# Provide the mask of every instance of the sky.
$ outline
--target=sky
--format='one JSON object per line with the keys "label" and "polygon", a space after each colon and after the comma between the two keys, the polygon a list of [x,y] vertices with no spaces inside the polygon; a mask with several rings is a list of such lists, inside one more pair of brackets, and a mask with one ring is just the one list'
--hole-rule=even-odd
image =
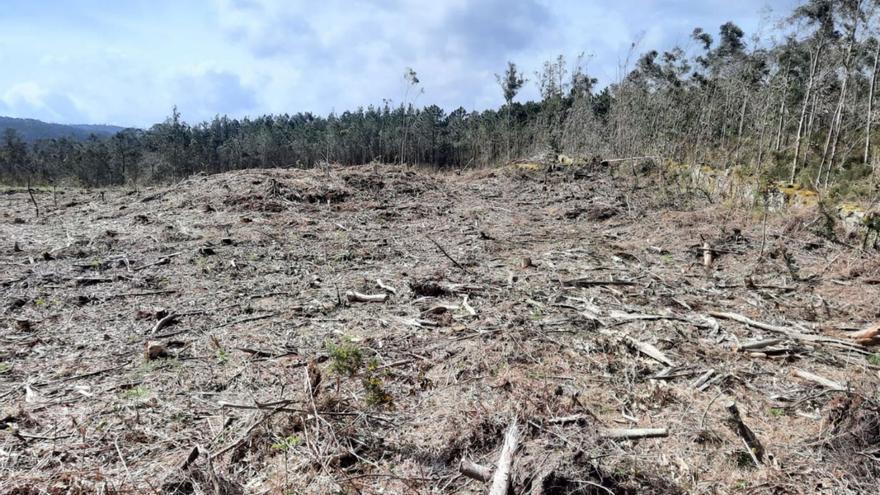
{"label": "sky", "polygon": [[[583,52],[587,71],[603,84],[616,80],[633,42],[638,41],[637,51],[668,49],[676,45],[697,49],[688,36],[697,25],[714,34],[723,22],[734,21],[749,34],[770,32],[775,21],[791,12],[798,0],[191,0],[0,0],[0,115],[31,118],[60,123],[89,123],[144,127],[166,119],[175,104],[187,122],[200,122],[221,113],[236,117],[307,111],[323,115],[382,103],[384,98],[397,105],[406,97],[419,106],[435,104],[449,111],[459,107],[475,111],[500,105],[503,97],[494,77],[512,60],[532,79],[516,99],[535,99],[537,92],[534,73],[544,61],[563,54],[571,63]],[[416,70],[423,92],[408,93],[404,73],[408,66]]]}

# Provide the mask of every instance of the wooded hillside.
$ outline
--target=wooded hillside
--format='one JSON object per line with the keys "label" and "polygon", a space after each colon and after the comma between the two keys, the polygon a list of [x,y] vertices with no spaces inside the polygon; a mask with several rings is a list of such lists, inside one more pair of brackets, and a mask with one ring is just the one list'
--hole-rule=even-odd
{"label": "wooded hillside", "polygon": [[[175,109],[167,120],[145,131],[125,130],[110,138],[76,142],[65,138],[40,141],[30,146],[8,131],[0,144],[0,179],[9,183],[43,183],[69,179],[88,186],[134,183],[254,167],[311,167],[322,162],[353,164],[372,162],[429,164],[440,167],[481,167],[550,151],[586,160],[596,157],[657,156],[664,161],[723,169],[737,168],[741,173],[765,181],[785,180],[828,191],[840,185],[846,194],[869,195],[876,191],[873,180],[862,180],[876,175],[876,75],[880,50],[877,36],[880,20],[877,0],[811,0],[770,25],[766,32],[747,34],[731,21],[716,30],[694,29],[687,44],[660,51],[635,43],[622,66],[619,80],[601,88],[587,70],[587,60],[581,57],[572,62],[561,56],[530,73],[509,62],[497,77],[504,103],[500,108],[477,112],[459,108],[448,113],[435,105],[417,109],[412,103],[423,86],[430,89],[430,81],[420,81],[412,68],[404,73],[409,89],[400,104],[390,102],[324,117],[303,113],[236,119],[220,115],[209,122],[187,125]],[[541,101],[515,101],[524,84],[536,84],[540,90]]]}

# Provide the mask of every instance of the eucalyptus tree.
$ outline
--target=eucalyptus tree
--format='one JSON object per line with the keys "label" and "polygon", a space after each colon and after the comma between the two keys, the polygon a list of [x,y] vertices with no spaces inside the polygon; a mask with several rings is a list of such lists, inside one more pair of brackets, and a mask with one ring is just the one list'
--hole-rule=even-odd
{"label": "eucalyptus tree", "polygon": [[503,97],[505,102],[507,118],[506,120],[507,124],[507,160],[510,161],[511,155],[511,108],[513,100],[527,81],[519,72],[515,63],[508,61],[506,70],[503,76],[498,74],[495,75],[497,82],[501,88]]}

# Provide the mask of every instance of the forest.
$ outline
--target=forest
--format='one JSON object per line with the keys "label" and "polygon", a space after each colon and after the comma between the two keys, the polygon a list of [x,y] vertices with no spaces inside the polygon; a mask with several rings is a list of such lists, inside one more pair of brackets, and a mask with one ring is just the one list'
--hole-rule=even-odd
{"label": "forest", "polygon": [[[474,112],[461,108],[448,112],[438,106],[416,107],[412,101],[423,85],[413,68],[404,73],[408,97],[396,104],[386,99],[383,104],[319,117],[308,112],[237,119],[219,115],[209,122],[187,124],[175,108],[166,120],[146,130],[128,129],[107,138],[41,140],[29,145],[9,129],[0,139],[0,181],[10,184],[73,184],[91,187],[139,184],[247,168],[309,168],[319,164],[410,163],[446,168],[483,167],[545,153],[561,153],[583,160],[638,156],[655,156],[665,162],[737,171],[768,181],[794,182],[823,191],[842,187],[861,196],[873,192],[878,162],[875,100],[877,67],[880,60],[880,3],[875,0],[811,0],[770,24],[765,33],[747,33],[730,21],[714,32],[695,27],[686,44],[665,51],[647,50],[636,40],[621,67],[619,80],[600,88],[587,69],[588,57],[580,56],[572,61],[561,55],[531,72],[510,61],[496,77],[504,103],[500,108]],[[538,85],[541,101],[518,102],[515,98],[526,83]]]}

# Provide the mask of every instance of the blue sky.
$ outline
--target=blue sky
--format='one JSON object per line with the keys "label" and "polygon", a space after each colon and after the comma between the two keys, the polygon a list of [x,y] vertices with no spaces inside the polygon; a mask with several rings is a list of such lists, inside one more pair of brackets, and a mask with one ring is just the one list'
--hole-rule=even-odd
{"label": "blue sky", "polygon": [[[731,19],[751,34],[762,29],[767,32],[799,2],[795,0],[433,0],[122,0],[0,0],[0,115],[35,118],[62,123],[108,123],[143,127],[164,119],[176,103],[186,121],[197,122],[221,113],[237,116],[306,111],[322,114],[403,99],[405,67],[416,69],[424,89],[416,104],[437,104],[444,108],[482,109],[500,104],[502,99],[493,74],[503,71],[507,60],[515,61],[531,78],[543,61],[562,53],[572,62],[581,51],[588,56],[588,71],[603,83],[614,80],[633,40],[640,40],[641,51],[689,45],[688,35],[697,25],[715,34],[721,23]],[[518,99],[533,99],[538,90],[530,82]]]}

